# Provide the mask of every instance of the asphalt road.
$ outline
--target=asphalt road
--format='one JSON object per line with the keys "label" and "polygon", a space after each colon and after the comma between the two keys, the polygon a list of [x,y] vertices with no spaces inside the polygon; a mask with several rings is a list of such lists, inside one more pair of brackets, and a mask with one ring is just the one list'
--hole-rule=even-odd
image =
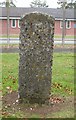
{"label": "asphalt road", "polygon": [[[65,39],[64,44],[76,44],[76,39],[72,38],[71,40],[71,37],[68,41],[68,39]],[[9,43],[14,44],[18,44],[20,42],[19,39],[20,38],[10,38],[9,41]],[[62,39],[60,38],[54,38],[54,44],[62,44]],[[0,44],[7,44],[7,38],[0,38]]]}
{"label": "asphalt road", "polygon": [[[19,49],[17,48],[8,48],[10,49],[6,48],[2,48],[2,50],[0,47],[0,53],[19,53]],[[67,53],[68,52],[72,52],[72,53],[76,51],[76,50],[75,50],[72,48],[56,48],[55,47],[54,52],[59,52],[57,53],[62,52]],[[10,43],[13,44],[18,44],[19,42],[19,38],[10,38]],[[76,40],[72,39],[69,39],[69,42],[66,38],[65,43],[66,44],[73,44],[73,46],[76,42]],[[7,44],[7,38],[0,38],[0,44]],[[57,40],[58,39],[54,40],[54,44],[62,44],[62,43],[61,39],[57,38],[59,39]],[[59,40],[59,41],[58,42],[58,40]]]}
{"label": "asphalt road", "polygon": [[[66,53],[70,53],[69,52],[73,53],[76,52],[76,49],[70,48],[55,48],[54,51],[56,53],[62,53],[60,52],[64,53],[62,52]],[[19,53],[19,49],[17,48],[3,48],[1,49],[0,47],[0,53]]]}

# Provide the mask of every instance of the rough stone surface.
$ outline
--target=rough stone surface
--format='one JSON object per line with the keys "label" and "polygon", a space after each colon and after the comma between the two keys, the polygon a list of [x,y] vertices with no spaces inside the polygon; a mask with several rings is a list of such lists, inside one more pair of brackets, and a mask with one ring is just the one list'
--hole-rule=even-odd
{"label": "rough stone surface", "polygon": [[53,50],[53,45],[54,27],[54,20],[52,17],[45,14],[39,13],[31,13],[27,14],[21,19],[20,24],[20,40],[21,42],[19,46],[20,52],[19,70],[19,96],[21,99],[25,99],[25,100],[30,102],[31,103],[45,103],[49,98],[51,87],[52,68]]}

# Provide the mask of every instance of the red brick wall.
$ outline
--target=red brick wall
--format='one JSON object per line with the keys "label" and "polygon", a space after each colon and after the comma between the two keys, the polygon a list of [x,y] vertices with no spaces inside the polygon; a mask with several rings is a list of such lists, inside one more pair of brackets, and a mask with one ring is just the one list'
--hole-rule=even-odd
{"label": "red brick wall", "polygon": [[16,28],[12,28],[11,25],[11,20],[10,23],[10,34],[19,34],[20,30],[20,28],[18,26],[18,20],[16,20]]}
{"label": "red brick wall", "polygon": [[[55,33],[53,34],[57,35],[61,35],[62,33],[62,29],[60,27],[60,21],[56,20],[58,21],[55,21]],[[74,21],[71,21],[71,28],[69,29],[66,28],[66,35],[72,35],[73,37],[74,33]]]}
{"label": "red brick wall", "polygon": [[[20,31],[20,28],[18,26],[18,20],[16,20],[16,28],[12,28],[11,25],[11,19],[10,22],[10,26],[9,31],[10,35],[14,35],[12,34],[17,35],[19,35]],[[2,22],[1,21],[0,19],[0,33],[1,35],[1,30],[3,35],[7,34],[7,21],[6,20],[2,20]],[[56,21],[55,22],[55,35],[61,35],[62,33],[62,29],[60,27],[60,21],[58,20]],[[74,35],[74,23],[75,22],[71,21],[71,29],[66,29],[66,35]],[[2,23],[2,27],[1,26]]]}
{"label": "red brick wall", "polygon": [[[19,34],[20,30],[20,28],[18,26],[18,20],[16,20],[16,27],[14,28],[11,27],[11,21],[10,19],[9,28],[9,34],[11,35],[15,34]],[[6,20],[2,20],[2,34],[5,34],[3,35],[7,34],[7,21]]]}
{"label": "red brick wall", "polygon": [[60,25],[60,21],[55,21],[55,29],[54,34],[56,35],[60,35],[61,33]]}
{"label": "red brick wall", "polygon": [[2,34],[7,34],[7,25],[6,20],[2,20]]}

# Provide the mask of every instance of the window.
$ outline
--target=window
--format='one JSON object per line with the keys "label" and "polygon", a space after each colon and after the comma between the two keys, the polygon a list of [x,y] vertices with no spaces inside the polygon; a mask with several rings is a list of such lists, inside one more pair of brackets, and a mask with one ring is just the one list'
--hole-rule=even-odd
{"label": "window", "polygon": [[16,20],[14,19],[12,19],[11,23],[11,27],[14,28],[16,28]]}
{"label": "window", "polygon": [[20,28],[20,20],[18,20],[18,28]]}
{"label": "window", "polygon": [[61,19],[60,23],[60,27],[62,30],[63,26],[63,21]]}
{"label": "window", "polygon": [[[71,22],[72,21],[68,20],[66,22],[66,28],[69,29],[71,28]],[[60,21],[60,27],[62,30],[63,26],[63,21]]]}
{"label": "window", "polygon": [[66,23],[66,28],[69,29],[71,28],[71,21],[67,20]]}
{"label": "window", "polygon": [[60,27],[62,30],[63,25],[63,21],[60,21]]}

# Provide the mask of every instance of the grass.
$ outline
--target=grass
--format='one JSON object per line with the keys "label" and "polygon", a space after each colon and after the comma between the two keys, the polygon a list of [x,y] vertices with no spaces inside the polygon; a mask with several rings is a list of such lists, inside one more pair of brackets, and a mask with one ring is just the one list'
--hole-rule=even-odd
{"label": "grass", "polygon": [[[60,48],[64,47],[65,48],[75,48],[76,46],[76,45],[68,44],[64,44],[64,46],[60,44],[56,44],[55,46],[54,44],[54,48]],[[12,48],[17,47],[18,49],[19,45],[20,44],[9,44],[9,47],[10,48]],[[5,48],[7,48],[8,46],[7,44],[0,44],[0,47]]]}
{"label": "grass", "polygon": [[53,64],[53,69],[52,80],[54,84],[53,87],[52,92],[55,94],[66,95],[64,94],[68,95],[72,94],[73,91],[74,93],[74,54],[73,53],[67,54],[62,54],[64,53],[60,54],[58,53],[56,54],[55,52],[53,59],[54,59]]}
{"label": "grass", "polygon": [[[74,109],[69,108],[69,109],[64,111],[64,110],[54,113],[50,114],[47,115],[47,118],[74,118]],[[72,116],[71,114],[72,112]]]}
{"label": "grass", "polygon": [[[10,44],[9,43],[9,47],[18,47],[20,45],[18,44]],[[8,45],[8,44],[0,44],[0,47],[7,47]]]}
{"label": "grass", "polygon": [[[52,75],[52,86],[51,93],[56,96],[56,95],[59,96],[65,96],[65,98],[69,96],[70,96],[70,97],[74,95],[74,54],[72,53],[54,53],[53,58],[53,66],[52,70],[53,68]],[[4,95],[8,93],[11,93],[13,91],[18,91],[18,72],[19,58],[19,54],[9,53],[10,54],[3,53],[5,54],[0,54],[0,58],[2,58],[2,79],[3,95]],[[73,117],[74,113],[74,110],[70,108],[65,108],[67,109],[60,110],[60,111],[48,114],[44,117],[49,118],[67,118],[65,117],[69,118]],[[35,118],[39,118],[43,116],[40,114],[35,113],[31,114],[27,113],[29,112],[24,113],[21,111],[15,111],[13,114],[11,111],[11,115],[9,112],[9,116],[7,113],[7,118],[23,118],[27,117],[26,118],[30,117],[31,119]],[[9,109],[7,110],[6,111],[6,112],[11,110]],[[0,63],[1,65],[1,61],[0,59]],[[0,80],[1,82],[1,77]]]}
{"label": "grass", "polygon": [[[53,94],[66,95],[70,95],[74,93],[74,54],[72,53],[66,53],[68,54],[62,53],[54,53],[53,62],[52,80],[52,92]],[[3,94],[6,94],[8,92],[8,88],[6,87],[8,87],[12,88],[10,89],[14,91],[18,90],[18,68],[19,60],[19,56],[20,55],[11,53],[7,54],[6,53],[2,54],[2,76],[3,90]],[[1,58],[1,54],[0,56]]]}
{"label": "grass", "polygon": [[[17,34],[18,35],[14,34],[16,35],[11,35],[8,37],[13,38],[19,38],[19,35]],[[65,38],[76,38],[76,36],[70,35],[66,35]],[[0,38],[7,38],[7,35],[0,35]],[[62,36],[60,35],[55,35],[55,38],[62,38]]]}
{"label": "grass", "polygon": [[10,86],[13,91],[14,89],[14,91],[18,89],[18,66],[19,62],[17,61],[19,61],[19,57],[18,54],[3,54],[2,57],[2,76],[3,90],[4,88],[3,93],[7,93],[8,88],[7,90],[6,88]]}
{"label": "grass", "polygon": [[[76,36],[68,35],[67,35],[64,37],[70,39],[74,38],[75,40]],[[62,38],[62,36],[60,35],[54,35],[55,38]]]}
{"label": "grass", "polygon": [[[58,118],[74,118],[74,110],[70,108],[69,109],[64,111],[64,110],[50,114],[45,115],[45,118],[48,118],[46,119],[51,118],[55,118],[53,119]],[[40,114],[35,114],[37,113],[33,114],[26,113],[24,114],[20,112],[22,111],[15,113],[11,114],[13,115],[9,114],[6,118],[13,118],[12,119],[16,118],[14,119],[19,118],[30,118],[32,120],[36,119],[35,118],[39,119],[44,117]],[[9,120],[10,120],[11,119],[9,119]]]}
{"label": "grass", "polygon": [[[17,35],[9,35],[9,38],[18,38],[19,37],[18,33]],[[7,35],[0,35],[0,38],[7,38]]]}

